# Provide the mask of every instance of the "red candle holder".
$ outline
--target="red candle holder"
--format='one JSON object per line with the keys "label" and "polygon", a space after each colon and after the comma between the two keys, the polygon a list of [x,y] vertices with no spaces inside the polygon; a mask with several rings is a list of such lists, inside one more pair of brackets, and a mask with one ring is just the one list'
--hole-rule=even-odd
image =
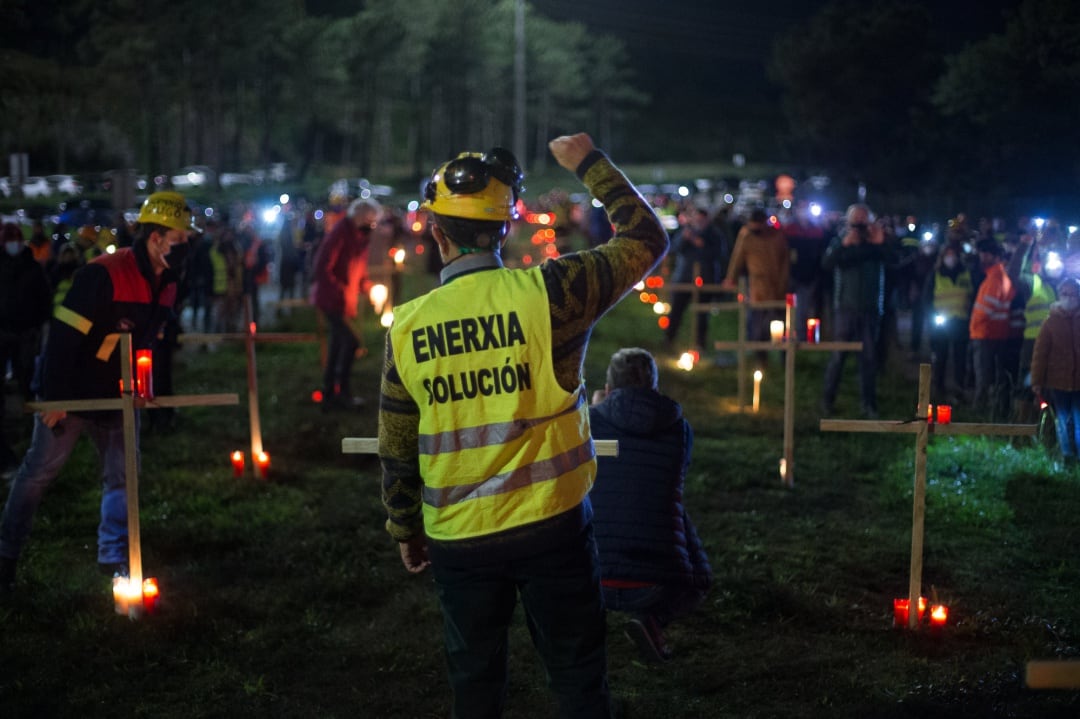
{"label": "red candle holder", "polygon": [[950,405],[937,405],[936,410],[936,420],[938,424],[947,424],[951,423],[952,409]]}
{"label": "red candle holder", "polygon": [[939,630],[945,626],[948,618],[948,607],[944,605],[939,604],[931,607],[930,618],[930,627]]}
{"label": "red candle holder", "polygon": [[809,318],[807,321],[807,327],[806,334],[807,342],[815,344],[820,342],[820,319],[816,318]]}
{"label": "red candle holder", "polygon": [[136,381],[135,392],[137,396],[148,399],[153,399],[152,352],[148,349],[136,350]]}
{"label": "red candle holder", "polygon": [[253,459],[260,478],[263,479],[267,479],[270,466],[270,455],[265,452],[258,452]]}
{"label": "red candle holder", "polygon": [[230,457],[233,470],[233,477],[241,477],[244,471],[245,465],[245,454],[241,451],[238,450],[231,453]]}
{"label": "red candle holder", "polygon": [[793,293],[787,293],[785,296],[785,302],[787,307],[796,307],[796,295]]}
{"label": "red candle holder", "polygon": [[155,614],[160,594],[156,579],[152,578],[147,578],[143,580],[142,593],[142,597],[143,607],[147,614]]}
{"label": "red candle holder", "polygon": [[[909,598],[895,598],[893,602],[894,618],[894,627],[907,628],[909,621],[909,613],[910,603]],[[919,597],[918,603],[917,618],[920,623],[926,608],[926,601],[924,597]]]}

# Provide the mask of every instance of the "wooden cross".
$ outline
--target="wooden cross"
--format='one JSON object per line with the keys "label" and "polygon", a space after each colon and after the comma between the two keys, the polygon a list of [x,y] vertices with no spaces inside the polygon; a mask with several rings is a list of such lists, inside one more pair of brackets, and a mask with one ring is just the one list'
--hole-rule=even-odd
{"label": "wooden cross", "polygon": [[[879,433],[902,433],[915,434],[915,466],[909,590],[909,607],[917,607],[921,595],[925,514],[927,447],[930,434],[951,436],[966,435],[1035,436],[1038,425],[970,423],[956,423],[940,424],[927,421],[929,412],[931,364],[921,364],[919,368],[918,401],[915,420],[910,421],[846,420],[820,420],[820,431]],[[916,629],[919,616],[918,611],[909,611],[908,624],[910,629]]]}
{"label": "wooden cross", "polygon": [[249,331],[241,333],[181,333],[177,339],[182,343],[204,343],[218,341],[244,341],[247,353],[247,372],[250,442],[252,462],[251,469],[254,477],[259,479],[260,465],[258,458],[264,453],[259,405],[255,347],[257,343],[283,343],[314,342],[318,340],[315,334],[295,333],[268,333],[258,334],[256,325],[252,320],[252,309],[251,298],[247,295],[244,307],[244,322]]}
{"label": "wooden cross", "polygon": [[32,402],[25,405],[29,411],[57,411],[122,410],[123,424],[129,555],[129,583],[140,588],[143,580],[139,515],[138,482],[138,469],[136,446],[135,410],[190,406],[236,405],[239,401],[237,394],[207,394],[167,396],[148,398],[136,396],[133,380],[131,338],[130,333],[122,333],[120,337],[121,365],[121,396],[117,398]]}
{"label": "wooden cross", "polygon": [[[795,295],[789,295],[787,300],[751,303],[740,302],[739,339],[735,341],[719,341],[715,343],[716,349],[736,349],[738,353],[738,410],[743,411],[745,404],[743,395],[746,375],[745,356],[749,351],[780,350],[785,356],[784,412],[783,431],[783,455],[780,465],[780,477],[786,486],[792,487],[794,483],[794,456],[795,376],[795,360],[797,351],[826,351],[831,352],[860,351],[864,348],[861,342],[828,341],[824,342],[799,341],[797,337],[798,332],[794,322],[795,308]],[[780,342],[751,341],[746,339],[745,305],[755,308],[785,308],[784,335]]]}
{"label": "wooden cross", "polygon": [[[378,454],[378,437],[347,437],[342,439],[342,453],[347,454]],[[594,439],[593,442],[597,456],[618,456],[618,440],[610,440]]]}

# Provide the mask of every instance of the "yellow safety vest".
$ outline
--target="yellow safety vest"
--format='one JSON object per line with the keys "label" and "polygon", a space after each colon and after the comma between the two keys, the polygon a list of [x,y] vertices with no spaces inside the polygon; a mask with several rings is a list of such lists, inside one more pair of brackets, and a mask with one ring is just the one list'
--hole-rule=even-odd
{"label": "yellow safety vest", "polygon": [[1025,306],[1025,321],[1024,338],[1034,340],[1038,335],[1041,326],[1049,315],[1051,303],[1056,300],[1056,293],[1050,284],[1043,281],[1038,274],[1034,274],[1032,282],[1032,292]]}
{"label": "yellow safety vest", "polygon": [[222,252],[216,247],[212,247],[209,251],[209,257],[212,270],[212,293],[215,295],[225,295],[228,288],[228,270],[226,258]]}
{"label": "yellow safety vest", "polygon": [[401,381],[419,407],[419,465],[424,482],[423,509],[425,531],[432,539],[446,541],[482,536],[547,519],[574,508],[584,500],[595,478],[596,462],[589,427],[584,385],[569,393],[558,384],[554,372],[549,302],[539,267],[527,270],[492,269],[463,275],[421,297],[397,307],[389,336]]}
{"label": "yellow safety vest", "polygon": [[940,272],[935,276],[933,301],[934,311],[950,319],[955,318],[966,319],[968,315],[968,303],[972,288],[971,274],[966,270],[962,270],[957,276],[955,281]]}

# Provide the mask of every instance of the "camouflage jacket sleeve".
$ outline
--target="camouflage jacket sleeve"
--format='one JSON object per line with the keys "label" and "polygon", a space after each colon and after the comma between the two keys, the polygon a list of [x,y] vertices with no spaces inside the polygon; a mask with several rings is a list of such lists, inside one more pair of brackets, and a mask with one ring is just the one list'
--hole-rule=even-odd
{"label": "camouflage jacket sleeve", "polygon": [[565,255],[542,266],[551,312],[555,370],[560,386],[572,392],[581,384],[582,367],[589,335],[596,322],[654,268],[669,249],[669,238],[652,209],[627,179],[602,152],[594,151],[582,163],[576,172],[592,195],[602,203],[615,229],[613,238],[594,249]]}

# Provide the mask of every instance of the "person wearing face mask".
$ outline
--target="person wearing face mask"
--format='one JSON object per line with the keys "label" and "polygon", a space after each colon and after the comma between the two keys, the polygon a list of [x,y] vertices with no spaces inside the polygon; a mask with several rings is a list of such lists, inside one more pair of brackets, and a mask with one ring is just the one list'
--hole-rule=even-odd
{"label": "person wearing face mask", "polygon": [[[1063,264],[1047,246],[1036,242],[1031,234],[1024,233],[1019,238],[1016,249],[1007,266],[1007,274],[1018,287],[1018,293],[1024,301],[1024,315],[1025,323],[1019,361],[1019,376],[1029,381],[1033,348],[1041,326],[1049,315],[1051,305],[1057,298],[1055,286],[1061,279],[1064,269]],[[1024,422],[1033,421],[1034,403],[1028,401],[1020,403],[1022,415],[1014,419]]]}
{"label": "person wearing face mask", "polygon": [[[32,251],[24,242],[22,232],[18,225],[8,222],[0,228],[4,251],[0,255],[0,385],[10,363],[20,394],[28,398],[34,358],[39,348],[42,327],[50,312],[49,285],[42,266],[35,260]],[[8,477],[17,466],[18,458],[11,446],[5,429],[4,394],[0,386],[0,474]]]}
{"label": "person wearing face mask", "polygon": [[1080,445],[1080,279],[1066,278],[1058,287],[1058,300],[1051,304],[1050,312],[1040,329],[1033,348],[1031,371],[1032,389],[1034,393],[1050,402],[1056,415],[1056,426],[1059,449],[1066,467],[1075,468],[1078,463],[1078,449]]}
{"label": "person wearing face mask", "polygon": [[312,264],[313,279],[310,294],[312,303],[324,316],[329,327],[329,336],[323,380],[322,397],[322,411],[360,409],[365,403],[363,398],[353,396],[350,389],[352,369],[359,343],[350,323],[358,317],[360,296],[368,283],[367,268],[371,236],[380,211],[379,204],[369,200],[355,200],[350,204],[348,214],[336,225],[319,245]]}
{"label": "person wearing face mask", "polygon": [[[930,286],[928,294],[932,299],[930,331],[930,343],[932,355],[932,371],[934,394],[940,398],[952,397],[954,403],[956,394],[965,388],[968,340],[968,323],[974,292],[971,274],[960,258],[959,249],[954,245],[946,245],[940,253],[935,270],[928,279]],[[954,386],[952,395],[946,385],[947,369],[950,361],[952,365]]]}
{"label": "person wearing face mask", "polygon": [[[133,349],[152,349],[176,302],[176,269],[182,266],[192,221],[184,196],[173,191],[150,194],[141,208],[134,245],[94,259],[76,273],[63,302],[55,308],[36,378],[39,397],[47,401],[116,397],[121,378],[120,333],[131,333]],[[17,561],[30,533],[33,516],[47,488],[63,467],[81,435],[86,434],[95,445],[103,467],[103,485],[97,552],[99,567],[109,576],[126,574],[128,553],[125,462],[122,419],[120,411],[78,411],[48,410],[35,414],[31,444],[13,479],[0,523],[0,593],[14,587]]]}
{"label": "person wearing face mask", "polygon": [[975,384],[973,403],[975,409],[999,421],[1005,420],[1009,412],[1010,393],[1017,380],[1020,343],[1014,339],[1024,326],[1023,305],[1015,302],[1018,288],[1006,272],[1003,262],[1004,248],[994,239],[984,239],[977,242],[976,249],[984,278],[979,286],[969,322],[969,335],[971,342]]}

